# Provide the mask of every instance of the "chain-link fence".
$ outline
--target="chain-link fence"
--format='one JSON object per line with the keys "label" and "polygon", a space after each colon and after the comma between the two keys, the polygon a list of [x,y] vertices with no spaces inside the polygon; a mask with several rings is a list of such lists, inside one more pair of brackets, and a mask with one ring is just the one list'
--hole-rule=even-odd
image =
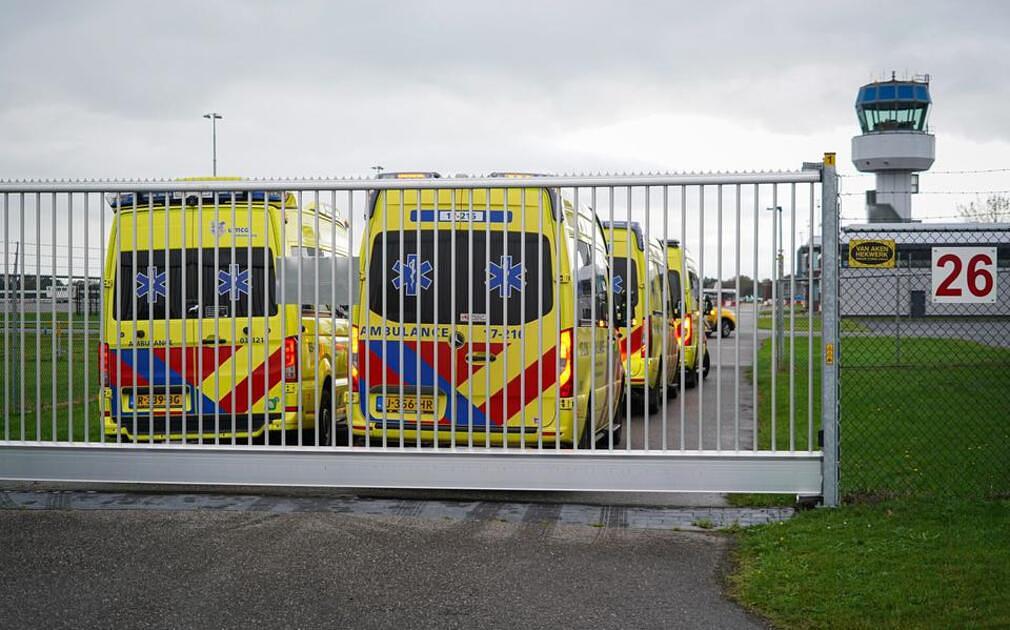
{"label": "chain-link fence", "polygon": [[[843,230],[839,289],[841,322],[841,487],[849,499],[862,496],[923,495],[996,496],[1010,494],[1010,238],[1010,226],[975,224],[939,225],[918,224],[892,225],[851,226]],[[871,255],[893,253],[894,267],[857,267],[848,254],[858,245]]]}

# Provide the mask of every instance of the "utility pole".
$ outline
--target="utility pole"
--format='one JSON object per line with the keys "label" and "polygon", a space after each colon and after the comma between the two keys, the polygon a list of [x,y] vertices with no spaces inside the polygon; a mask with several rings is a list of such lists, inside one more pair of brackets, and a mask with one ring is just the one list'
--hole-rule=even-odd
{"label": "utility pole", "polygon": [[206,119],[210,119],[212,123],[212,176],[217,177],[216,141],[216,121],[223,118],[223,116],[216,112],[212,112],[202,115]]}
{"label": "utility pole", "polygon": [[782,206],[774,206],[766,209],[773,212],[773,251],[776,251],[775,270],[773,274],[774,320],[776,353],[776,369],[783,369],[785,352],[784,343],[784,292],[787,285],[784,280],[784,258],[782,228]]}

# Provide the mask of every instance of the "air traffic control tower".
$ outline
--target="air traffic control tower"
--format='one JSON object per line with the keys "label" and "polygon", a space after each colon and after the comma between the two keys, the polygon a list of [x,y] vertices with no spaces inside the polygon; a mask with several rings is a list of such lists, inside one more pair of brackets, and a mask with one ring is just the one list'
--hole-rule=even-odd
{"label": "air traffic control tower", "polygon": [[852,160],[858,171],[876,174],[876,189],[866,191],[866,203],[869,222],[911,222],[911,195],[918,192],[918,172],[928,170],[935,160],[935,136],[927,132],[926,121],[931,103],[928,74],[921,80],[895,80],[893,73],[891,80],[867,84],[860,88],[855,107],[863,134],[852,138]]}

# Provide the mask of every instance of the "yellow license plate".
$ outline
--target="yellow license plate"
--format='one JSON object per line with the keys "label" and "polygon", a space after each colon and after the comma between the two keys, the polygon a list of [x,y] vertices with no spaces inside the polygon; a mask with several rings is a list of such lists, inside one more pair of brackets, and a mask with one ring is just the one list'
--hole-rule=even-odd
{"label": "yellow license plate", "polygon": [[184,410],[186,401],[184,393],[177,393],[163,394],[159,393],[157,394],[136,394],[134,401],[134,409],[140,410],[153,408],[153,411],[163,411],[167,406],[170,411]]}
{"label": "yellow license plate", "polygon": [[[401,397],[395,396],[385,398],[379,397],[377,407],[377,411],[381,412],[383,411],[391,413],[415,413],[419,410],[422,413],[434,414],[435,410],[435,398],[431,396],[421,396],[419,400],[417,396],[407,396]],[[420,406],[417,405],[420,400]]]}

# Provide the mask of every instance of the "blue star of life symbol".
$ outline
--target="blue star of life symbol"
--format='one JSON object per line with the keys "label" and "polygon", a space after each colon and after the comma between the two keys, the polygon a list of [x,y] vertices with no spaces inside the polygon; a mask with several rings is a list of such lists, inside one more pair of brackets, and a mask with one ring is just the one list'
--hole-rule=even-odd
{"label": "blue star of life symbol", "polygon": [[612,291],[616,294],[623,293],[624,289],[624,281],[622,276],[618,275],[614,275],[612,279]]}
{"label": "blue star of life symbol", "polygon": [[249,282],[249,269],[242,270],[238,264],[229,264],[229,271],[218,270],[218,294],[221,295],[229,294],[232,302],[238,301],[241,294],[248,295],[250,291]]}
{"label": "blue star of life symbol", "polygon": [[510,297],[513,290],[521,291],[524,281],[523,277],[524,269],[521,263],[512,264],[512,256],[502,256],[499,264],[489,261],[487,272],[488,290],[493,291],[498,289],[500,297],[505,298]]}
{"label": "blue star of life symbol", "polygon": [[147,274],[140,272],[136,273],[136,295],[138,298],[147,297],[149,303],[155,303],[160,295],[167,298],[167,289],[166,285],[167,277],[167,272],[158,272],[158,267],[148,267]]}
{"label": "blue star of life symbol", "polygon": [[392,280],[393,287],[398,290],[403,286],[406,295],[416,297],[419,285],[422,290],[426,290],[432,285],[432,280],[429,276],[433,269],[432,264],[427,260],[423,260],[418,263],[418,254],[408,254],[404,264],[399,259],[393,264],[392,269],[397,275]]}

